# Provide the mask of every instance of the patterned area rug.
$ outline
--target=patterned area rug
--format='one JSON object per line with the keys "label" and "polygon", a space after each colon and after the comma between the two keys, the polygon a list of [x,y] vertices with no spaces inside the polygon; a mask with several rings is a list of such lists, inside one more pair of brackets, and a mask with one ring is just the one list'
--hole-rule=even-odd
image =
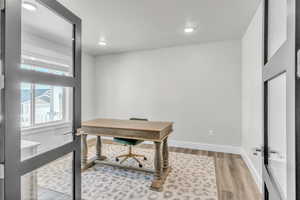
{"label": "patterned area rug", "polygon": [[[128,170],[120,168],[98,164],[82,173],[82,198],[86,200],[175,200],[217,200],[217,192],[215,167],[213,158],[205,156],[170,152],[170,164],[172,167],[172,171],[169,175],[166,181],[162,192],[156,192],[149,189],[153,176],[153,174],[132,170]],[[39,186],[62,193],[70,195],[71,181],[71,157],[69,156],[58,160],[46,167],[40,169],[38,179]],[[107,156],[113,163],[116,156],[127,152],[128,148],[120,145],[105,145],[103,147],[103,154]],[[143,161],[144,167],[153,169],[153,158],[154,154],[152,149],[134,148],[134,152],[146,155],[148,161]],[[138,166],[133,160],[127,160],[124,164],[130,166]],[[93,156],[94,149],[92,149],[88,156]]]}

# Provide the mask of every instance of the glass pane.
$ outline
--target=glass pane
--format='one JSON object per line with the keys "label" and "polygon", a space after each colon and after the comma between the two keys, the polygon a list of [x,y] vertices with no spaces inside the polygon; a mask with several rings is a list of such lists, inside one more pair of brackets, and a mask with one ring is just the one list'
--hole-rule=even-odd
{"label": "glass pane", "polygon": [[36,84],[22,83],[21,86],[22,109],[21,116],[21,159],[23,160],[58,147],[72,141],[72,112],[73,92],[72,88],[56,86]]}
{"label": "glass pane", "polygon": [[40,72],[51,73],[51,74],[60,75],[68,75],[68,73],[67,72],[53,69],[50,68],[37,66],[32,64],[33,65],[27,64],[23,64],[25,63],[21,64],[21,67],[22,69],[33,70]]}
{"label": "glass pane", "polygon": [[64,104],[64,99],[63,99],[65,95],[64,88],[60,87],[45,85],[35,85],[35,123],[38,124],[57,121],[63,120],[64,114],[63,110]]}
{"label": "glass pane", "polygon": [[59,75],[72,76],[73,74],[73,25],[68,22],[37,1],[33,0],[23,1],[22,12],[22,61],[21,68],[25,70],[31,70]]}
{"label": "glass pane", "polygon": [[268,12],[269,10],[268,23],[268,58],[270,59],[282,45],[286,40],[287,38],[287,0],[273,0],[269,1],[269,7]]}
{"label": "glass pane", "polygon": [[50,163],[34,171],[24,175],[21,178],[21,190],[22,200],[72,200],[72,153],[69,154]]}
{"label": "glass pane", "polygon": [[269,81],[268,86],[268,111],[269,109],[268,118],[268,126],[269,132],[268,139],[270,152],[269,157],[269,163],[268,167],[272,175],[276,181],[282,193],[282,194],[286,196],[287,186],[287,163],[286,156],[287,158],[286,149],[286,74],[283,74]]}
{"label": "glass pane", "polygon": [[26,83],[22,83],[21,86],[21,127],[27,127],[31,126],[32,121],[31,117],[32,105],[32,91],[31,84]]}

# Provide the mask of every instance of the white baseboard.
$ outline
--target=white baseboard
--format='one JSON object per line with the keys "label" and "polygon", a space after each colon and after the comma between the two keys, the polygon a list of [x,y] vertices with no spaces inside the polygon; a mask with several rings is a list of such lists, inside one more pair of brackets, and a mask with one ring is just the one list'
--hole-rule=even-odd
{"label": "white baseboard", "polygon": [[[226,153],[239,154],[241,153],[241,149],[239,146],[221,145],[210,144],[200,143],[191,142],[174,140],[169,140],[168,143],[170,147],[188,148],[191,149],[202,150],[216,152],[222,152]],[[101,138],[110,140],[113,138],[109,137],[103,137]],[[146,141],[143,143],[150,144],[153,142]]]}
{"label": "white baseboard", "polygon": [[247,153],[242,147],[241,149],[241,155],[243,159],[250,171],[260,191],[261,193],[262,191],[262,178],[254,166],[254,165]]}
{"label": "white baseboard", "polygon": [[223,145],[211,144],[199,143],[183,141],[173,140],[169,140],[169,146],[177,147],[194,149],[201,150],[216,152],[220,152],[236,154],[240,154],[240,149],[242,149],[238,146]]}

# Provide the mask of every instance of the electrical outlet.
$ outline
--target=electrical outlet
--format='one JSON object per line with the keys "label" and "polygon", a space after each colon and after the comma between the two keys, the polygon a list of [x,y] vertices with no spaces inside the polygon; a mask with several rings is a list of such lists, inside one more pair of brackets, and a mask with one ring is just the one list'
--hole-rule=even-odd
{"label": "electrical outlet", "polygon": [[214,135],[214,131],[213,130],[209,130],[209,134],[210,136]]}

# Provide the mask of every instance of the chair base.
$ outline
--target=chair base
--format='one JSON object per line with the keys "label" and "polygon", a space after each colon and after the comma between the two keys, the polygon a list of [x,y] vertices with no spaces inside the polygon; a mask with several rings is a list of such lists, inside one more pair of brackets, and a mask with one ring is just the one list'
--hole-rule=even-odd
{"label": "chair base", "polygon": [[136,154],[132,153],[132,148],[133,147],[129,146],[129,153],[121,155],[116,157],[116,161],[119,162],[120,158],[124,158],[120,161],[120,165],[121,164],[130,158],[133,158],[139,165],[139,167],[143,167],[143,166],[140,160],[136,159],[139,157],[141,157],[145,160],[147,160],[147,159],[144,155]]}

